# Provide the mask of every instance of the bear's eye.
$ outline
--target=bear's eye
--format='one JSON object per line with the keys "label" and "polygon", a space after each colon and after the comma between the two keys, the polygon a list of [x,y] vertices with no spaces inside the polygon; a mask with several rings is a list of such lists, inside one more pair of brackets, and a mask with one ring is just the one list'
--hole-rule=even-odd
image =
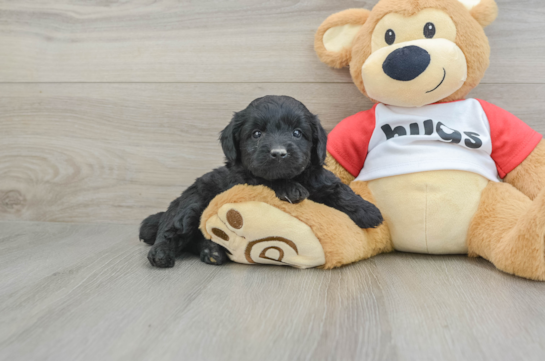
{"label": "bear's eye", "polygon": [[256,131],[258,130],[254,131],[252,134],[252,137],[256,139],[261,137],[262,136],[262,132],[260,131]]}
{"label": "bear's eye", "polygon": [[295,130],[293,133],[293,136],[296,138],[301,138],[302,134],[303,133],[299,130]]}
{"label": "bear's eye", "polygon": [[424,27],[424,36],[429,39],[433,38],[434,37],[436,33],[436,29],[434,24],[430,22],[428,22]]}
{"label": "bear's eye", "polygon": [[396,37],[395,33],[392,29],[388,29],[386,32],[385,36],[385,40],[388,45],[392,45],[395,41]]}

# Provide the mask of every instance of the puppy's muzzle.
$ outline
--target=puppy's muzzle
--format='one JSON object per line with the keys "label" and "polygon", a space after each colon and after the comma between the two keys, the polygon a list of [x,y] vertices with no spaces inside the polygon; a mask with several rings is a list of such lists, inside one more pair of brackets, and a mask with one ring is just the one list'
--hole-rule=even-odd
{"label": "puppy's muzzle", "polygon": [[287,152],[286,148],[282,148],[278,147],[273,149],[270,151],[270,157],[276,159],[281,159],[286,157],[287,156]]}

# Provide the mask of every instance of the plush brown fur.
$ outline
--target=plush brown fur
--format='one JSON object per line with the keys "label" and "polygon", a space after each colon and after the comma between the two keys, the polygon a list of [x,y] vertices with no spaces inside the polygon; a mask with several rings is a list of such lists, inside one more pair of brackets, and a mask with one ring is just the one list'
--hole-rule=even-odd
{"label": "plush brown fur", "polygon": [[427,8],[432,8],[442,10],[449,14],[457,27],[457,37],[455,42],[463,52],[466,58],[468,71],[467,80],[461,88],[441,101],[445,102],[464,99],[470,91],[478,85],[489,65],[490,47],[482,26],[478,21],[487,24],[491,23],[497,14],[497,8],[493,11],[495,4],[491,5],[492,0],[488,0],[472,9],[471,14],[459,1],[427,0],[381,0],[373,9],[362,27],[355,37],[352,49],[345,49],[341,52],[335,53],[326,51],[322,43],[323,34],[331,27],[347,24],[351,24],[354,18],[361,18],[361,13],[356,13],[361,9],[351,9],[332,15],[326,19],[318,29],[315,39],[315,49],[321,61],[333,67],[341,67],[349,61],[351,75],[354,82],[360,91],[367,96],[362,77],[362,66],[371,53],[371,43],[373,31],[380,20],[386,15],[393,12],[407,16],[411,16]]}
{"label": "plush brown fur", "polygon": [[526,196],[509,184],[490,182],[483,192],[478,210],[471,223],[468,233],[468,244],[469,256],[475,257],[480,256],[490,261],[499,269],[505,272],[530,279],[544,281],[545,277],[545,211],[545,191],[540,192],[533,202]]}
{"label": "plush brown fur", "polygon": [[518,166],[505,177],[504,181],[512,185],[531,199],[535,199],[540,192],[544,189],[545,183],[545,141],[542,140],[529,156]]}
{"label": "plush brown fur", "polygon": [[[384,225],[374,229],[360,229],[352,222],[346,214],[321,204],[306,200],[298,204],[292,204],[279,200],[273,191],[263,186],[255,186],[239,185],[217,196],[210,204],[201,217],[201,224],[200,228],[206,238],[211,239],[210,235],[206,230],[206,222],[217,213],[220,207],[227,203],[263,202],[273,206],[293,216],[309,226],[320,241],[325,254],[326,262],[321,268],[328,269],[338,267],[371,257],[379,253],[387,252],[393,249],[389,241],[388,229]],[[366,188],[365,184],[360,184],[357,189]]]}
{"label": "plush brown fur", "polygon": [[326,50],[322,40],[326,31],[331,28],[334,27],[347,24],[364,24],[369,16],[370,11],[363,9],[348,9],[335,14],[334,14],[327,18],[319,28],[315,35],[315,50],[321,61],[334,68],[343,68],[349,64],[351,57],[351,48],[346,48],[339,52],[333,52]]}
{"label": "plush brown fur", "polygon": [[355,177],[343,168],[328,152],[326,157],[325,164],[325,168],[333,173],[339,177],[341,181],[345,184],[349,185],[355,178]]}
{"label": "plush brown fur", "polygon": [[471,15],[478,21],[481,26],[485,27],[489,25],[497,18],[498,14],[498,7],[495,0],[481,0],[481,2],[470,11]]}

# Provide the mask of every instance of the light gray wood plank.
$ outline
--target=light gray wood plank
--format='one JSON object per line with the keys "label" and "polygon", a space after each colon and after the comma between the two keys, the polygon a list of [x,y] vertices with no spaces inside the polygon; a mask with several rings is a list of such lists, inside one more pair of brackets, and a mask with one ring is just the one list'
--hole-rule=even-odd
{"label": "light gray wood plank", "polygon": [[386,296],[385,302],[396,345],[409,354],[418,356],[410,359],[417,360],[539,360],[545,356],[545,345],[543,341],[543,319],[545,312],[539,305],[545,301],[545,283],[529,281],[499,272],[491,264],[480,259],[469,259],[464,256],[450,257],[402,254],[376,258],[375,262],[380,273],[392,276],[382,278],[381,288]]}
{"label": "light gray wood plank", "polygon": [[[270,84],[0,84],[0,185],[0,219],[81,222],[138,222],[150,213],[166,209],[169,203],[198,177],[222,163],[223,155],[217,139],[219,131],[228,123],[234,111],[243,109],[254,98],[268,94],[287,94],[303,101],[312,112],[319,114],[326,129],[330,130],[342,119],[359,111],[368,109],[371,105],[352,84]],[[483,85],[473,92],[472,96],[483,98],[514,113],[540,132],[545,134],[545,105],[542,100],[545,96],[545,85]]]}
{"label": "light gray wood plank", "polygon": [[[313,49],[313,36],[320,23],[332,13],[354,7],[372,8],[377,0],[304,1],[288,0],[251,0],[229,1],[216,0],[184,1],[165,0],[157,1],[141,0],[121,1],[61,1],[2,0],[0,4],[0,81],[5,82],[350,82],[348,70],[331,70],[318,61]],[[540,0],[499,0],[500,18],[487,29],[492,44],[492,64],[484,80],[485,83],[545,83],[545,21],[545,3]]]}
{"label": "light gray wood plank", "polygon": [[137,225],[94,225],[22,222],[0,222],[0,359],[21,360],[280,360],[542,360],[545,356],[543,337],[545,330],[545,283],[528,281],[501,273],[484,260],[457,256],[444,257],[403,254],[383,255],[345,268],[329,271],[232,264],[221,267],[209,266],[199,262],[195,256],[183,256],[172,270],[153,269],[144,257],[150,247],[137,241]]}

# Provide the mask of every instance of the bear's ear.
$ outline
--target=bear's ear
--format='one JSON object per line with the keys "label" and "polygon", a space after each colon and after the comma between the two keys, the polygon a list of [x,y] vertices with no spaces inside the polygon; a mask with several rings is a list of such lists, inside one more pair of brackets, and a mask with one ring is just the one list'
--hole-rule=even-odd
{"label": "bear's ear", "polygon": [[469,11],[472,16],[481,26],[485,27],[491,24],[496,18],[498,14],[498,8],[495,0],[459,0]]}
{"label": "bear's ear", "polygon": [[315,50],[321,61],[331,67],[340,68],[347,66],[351,59],[352,42],[356,34],[369,17],[370,11],[363,9],[349,9],[334,14],[330,16],[321,24],[316,33],[315,38]]}

